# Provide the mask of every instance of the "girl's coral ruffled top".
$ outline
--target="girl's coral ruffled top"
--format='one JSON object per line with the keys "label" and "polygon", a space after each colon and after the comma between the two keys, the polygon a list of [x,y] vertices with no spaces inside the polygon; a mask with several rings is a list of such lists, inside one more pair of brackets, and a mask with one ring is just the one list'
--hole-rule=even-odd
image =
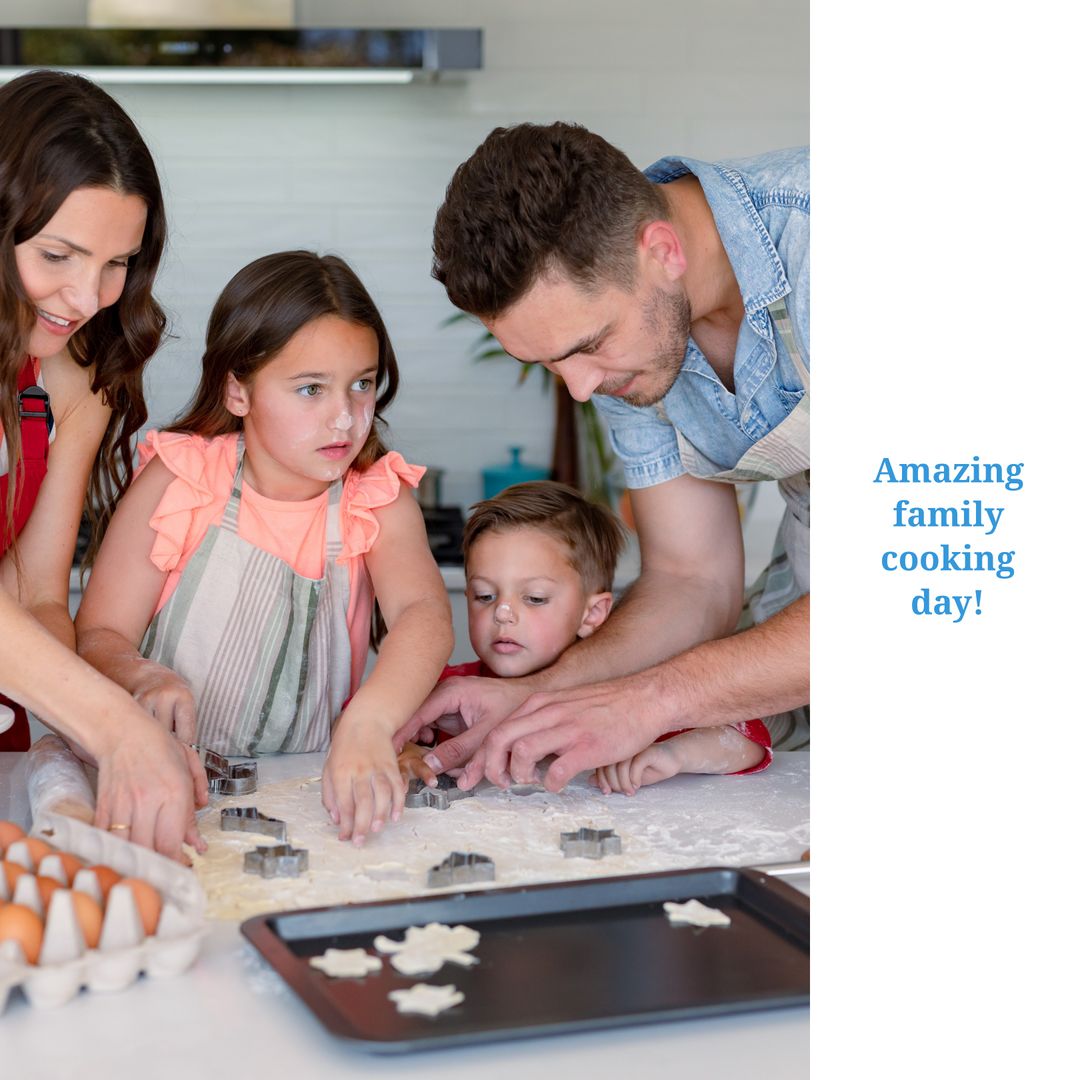
{"label": "girl's coral ruffled top", "polygon": [[[199,546],[210,526],[221,522],[236,470],[238,436],[233,434],[209,438],[189,434],[151,431],[139,448],[139,472],[156,456],[174,475],[149,522],[156,534],[150,557],[155,566],[168,575],[154,612],[161,609],[173,592],[188,560]],[[403,483],[415,489],[426,469],[406,462],[400,454],[391,450],[362,473],[350,469],[344,480],[340,509],[343,550],[337,561],[349,564],[350,580],[349,626],[353,647],[353,689],[354,693],[366,662],[372,600],[371,584],[363,566],[363,556],[376,544],[380,529],[377,511],[397,499]],[[237,531],[241,537],[284,560],[299,574],[313,579],[323,576],[328,491],[310,500],[287,502],[269,499],[243,484]]]}

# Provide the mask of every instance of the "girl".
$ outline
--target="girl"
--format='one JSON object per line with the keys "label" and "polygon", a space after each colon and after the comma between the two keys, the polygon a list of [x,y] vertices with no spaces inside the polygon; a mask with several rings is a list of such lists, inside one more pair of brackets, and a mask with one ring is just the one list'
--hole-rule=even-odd
{"label": "girl", "polygon": [[[397,365],[382,319],[361,282],[341,259],[296,250],[258,258],[230,280],[210,316],[201,382],[188,412],[167,431],[147,436],[147,462],[117,509],[77,618],[80,652],[180,737],[228,754],[329,749],[323,775],[323,801],[342,838],[357,842],[401,814],[405,789],[390,739],[432,688],[453,646],[447,595],[429,550],[420,510],[409,492],[424,472],[383,447],[378,425],[398,386]],[[389,631],[370,679],[359,686],[367,654],[374,593]]]}
{"label": "girl", "polygon": [[[193,829],[193,783],[206,785],[197,761],[173,739],[164,739],[134,702],[74,657],[75,634],[68,611],[69,575],[84,499],[94,530],[89,559],[118,495],[127,486],[132,462],[132,438],[146,417],[142,386],[142,369],[159,344],[165,320],[151,290],[166,236],[162,198],[154,162],[132,121],[106,93],[82,77],[35,70],[0,87],[0,688],[28,705],[99,767],[98,823],[128,831],[132,839],[178,856],[186,827]],[[26,713],[18,706],[13,726],[0,736],[0,750],[27,750],[30,740]],[[123,745],[133,731],[142,733],[137,746]]]}

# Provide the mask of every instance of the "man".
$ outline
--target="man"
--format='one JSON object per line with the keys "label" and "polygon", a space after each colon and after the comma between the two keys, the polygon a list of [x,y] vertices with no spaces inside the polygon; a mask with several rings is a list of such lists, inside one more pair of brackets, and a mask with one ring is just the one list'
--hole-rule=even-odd
{"label": "man", "polygon": [[[532,781],[538,761],[554,753],[544,784],[557,792],[579,771],[630,757],[666,731],[766,717],[776,745],[793,749],[808,741],[809,655],[809,188],[806,150],[783,151],[724,165],[667,157],[641,174],[620,151],[580,126],[559,123],[496,129],[456,172],[435,222],[433,272],[456,306],[479,317],[512,357],[539,363],[562,378],[577,401],[593,398],[609,423],[613,445],[622,460],[641,548],[641,574],[603,628],[542,673],[519,679],[454,679],[440,685],[398,738],[433,723],[461,733],[428,756],[436,771],[464,768],[458,784],[469,789],[484,775],[497,784]],[[741,531],[734,482],[778,480],[787,505],[773,561],[744,604]]]}

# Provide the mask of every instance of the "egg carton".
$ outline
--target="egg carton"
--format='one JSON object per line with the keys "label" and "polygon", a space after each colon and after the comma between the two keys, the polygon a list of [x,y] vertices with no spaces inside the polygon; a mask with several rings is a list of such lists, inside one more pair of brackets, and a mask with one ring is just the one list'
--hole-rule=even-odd
{"label": "egg carton", "polygon": [[[69,882],[59,855],[45,855],[36,874],[57,879],[63,887],[52,892],[38,964],[29,965],[18,942],[0,942],[0,1015],[13,989],[19,987],[33,1006],[54,1007],[67,1003],[85,986],[91,990],[116,991],[130,986],[143,972],[152,977],[177,976],[191,966],[208,931],[204,917],[206,898],[194,872],[163,856],[64,815],[44,813],[35,822],[31,834],[94,865],[107,865],[124,877],[142,878],[161,893],[162,908],[155,934],[146,936],[131,887],[118,883],[109,891],[99,943],[88,950],[75,915],[72,892],[83,891],[101,903],[102,895],[97,876],[87,868],[80,869]],[[20,875],[9,897],[4,875],[0,873],[0,898],[26,905],[41,915],[44,907],[34,874]],[[4,857],[34,869],[18,840],[9,847]]]}

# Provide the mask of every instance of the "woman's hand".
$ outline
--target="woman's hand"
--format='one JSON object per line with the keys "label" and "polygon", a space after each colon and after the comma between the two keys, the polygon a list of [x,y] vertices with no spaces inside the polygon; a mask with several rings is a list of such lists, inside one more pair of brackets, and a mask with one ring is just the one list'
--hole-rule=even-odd
{"label": "woman's hand", "polygon": [[339,828],[339,839],[361,844],[368,832],[379,832],[387,821],[398,821],[404,806],[406,785],[400,771],[390,736],[375,725],[341,719],[337,725],[323,770],[322,801],[332,820]]}
{"label": "woman's hand", "polygon": [[185,841],[200,852],[206,851],[206,843],[198,833],[194,814],[196,806],[207,805],[208,793],[205,771],[195,752],[161,727],[144,721],[127,727],[122,738],[97,757],[99,771],[95,824],[185,864],[190,864],[180,848]]}

